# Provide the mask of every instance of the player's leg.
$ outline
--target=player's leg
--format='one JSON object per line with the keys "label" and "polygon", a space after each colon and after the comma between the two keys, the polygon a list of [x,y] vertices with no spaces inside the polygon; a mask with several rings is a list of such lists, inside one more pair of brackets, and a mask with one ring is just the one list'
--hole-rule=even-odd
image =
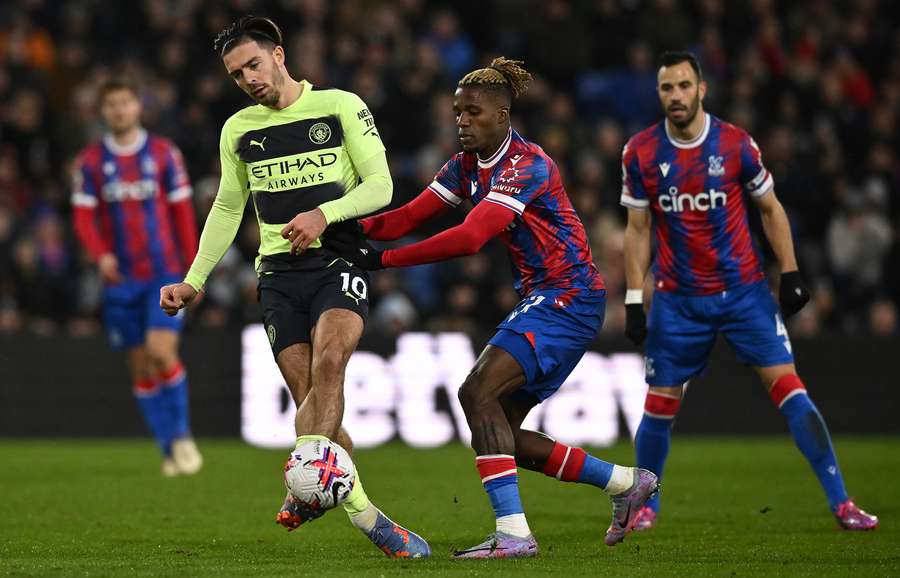
{"label": "player's leg", "polygon": [[[308,326],[313,326],[309,336],[311,341],[308,380],[309,386],[298,409],[295,421],[298,446],[307,440],[322,437],[334,440],[341,430],[344,405],[344,376],[346,365],[360,338],[368,311],[368,273],[337,259],[332,265],[310,278],[301,300],[308,304]],[[430,547],[422,538],[392,521],[370,502],[365,492],[358,467],[354,487],[343,505],[352,523],[389,557],[425,557],[430,555]]]}
{"label": "player's leg", "polygon": [[794,364],[782,364],[774,366],[755,368],[775,405],[785,417],[795,443],[814,471],[826,495],[832,512],[842,528],[850,530],[869,530],[878,526],[878,518],[858,508],[848,495],[828,430],[822,415],[808,395],[804,384],[797,374]]}
{"label": "player's leg", "polygon": [[140,345],[127,350],[126,355],[133,385],[133,394],[146,424],[157,443],[163,456],[163,461],[161,470],[164,476],[171,477],[178,474],[177,466],[172,458],[172,439],[171,435],[172,425],[171,418],[166,410],[159,381],[155,378],[144,346]]}
{"label": "player's leg", "polygon": [[[648,319],[648,334],[645,352],[645,379],[648,385],[644,414],[635,435],[635,447],[638,467],[652,471],[661,481],[669,452],[672,427],[680,405],[684,383],[704,370],[716,338],[716,328],[707,315],[706,302],[716,297],[692,297],[656,292],[653,297]],[[639,512],[634,527],[635,532],[654,527],[660,507],[660,497],[657,493]]]}
{"label": "player's leg", "polygon": [[793,359],[792,347],[777,306],[766,284],[762,282],[754,285],[736,297],[730,311],[729,322],[721,328],[739,360],[755,368],[774,403],[785,417],[796,445],[809,462],[825,492],[831,508],[841,526],[848,529],[873,529],[879,521],[856,507],[848,497],[828,431],[822,416],[808,395],[804,384],[797,374]]}
{"label": "player's leg", "polygon": [[518,466],[562,481],[594,485],[609,494],[617,494],[627,490],[632,486],[634,479],[633,468],[621,466],[601,460],[579,448],[566,445],[556,440],[543,432],[521,429],[521,424],[529,411],[537,402],[526,401],[525,396],[514,394],[500,401],[512,429],[515,440],[515,458]]}
{"label": "player's leg", "polygon": [[[308,440],[323,438],[334,440],[340,431],[344,408],[344,378],[346,366],[357,345],[363,329],[363,318],[358,311],[337,307],[332,307],[323,311],[318,317],[312,335],[312,340],[309,391],[297,411],[296,428],[298,446]],[[343,505],[352,523],[389,557],[430,557],[430,548],[424,539],[391,520],[369,500],[362,483],[360,472],[357,466],[354,487]]]}
{"label": "player's leg", "polygon": [[[306,397],[310,387],[311,362],[312,356],[310,342],[290,344],[277,353],[276,362],[291,394],[295,407],[299,408]],[[308,522],[325,512],[313,512],[292,498],[289,491],[284,502],[276,516],[276,522],[291,531],[300,527],[303,522]],[[339,431],[335,441],[352,455],[353,443],[343,426]]]}
{"label": "player's leg", "polygon": [[[296,343],[287,347],[279,353],[276,362],[291,394],[295,407],[299,408],[309,392],[312,356],[310,343]],[[344,428],[340,427],[334,440],[352,456],[353,450],[352,440]]]}
{"label": "player's leg", "polygon": [[196,474],[202,467],[202,457],[192,437],[190,427],[188,378],[187,373],[178,353],[179,333],[173,328],[153,327],[146,332],[146,346],[148,362],[152,372],[160,384],[163,405],[170,415],[172,446],[172,455],[180,473],[189,475]]}
{"label": "player's leg", "polygon": [[[580,347],[567,352],[558,348],[552,355],[558,362],[549,373],[530,380],[516,391],[500,400],[516,441],[516,462],[519,466],[548,475],[562,481],[594,485],[609,495],[613,506],[613,516],[604,540],[610,547],[621,542],[633,523],[634,516],[657,490],[656,476],[647,470],[622,466],[601,460],[579,448],[560,443],[544,433],[521,429],[521,424],[531,408],[557,390],[574,369],[584,352]],[[526,338],[516,333],[501,330],[490,342],[509,352],[517,359],[537,358],[537,352]],[[525,369],[526,376],[532,373],[529,369]],[[530,366],[526,360],[522,367]],[[541,341],[538,335],[536,344]]]}
{"label": "player's leg", "polygon": [[162,473],[166,476],[174,476],[177,472],[171,457],[171,420],[163,403],[161,389],[149,363],[144,345],[144,336],[146,325],[146,315],[141,296],[141,288],[139,284],[128,281],[104,288],[103,315],[104,321],[111,347],[115,350],[125,350],[132,383],[132,392],[144,420],[157,443],[163,456]]}
{"label": "player's leg", "polygon": [[[635,436],[635,449],[639,467],[653,471],[661,480],[670,448],[671,431],[682,399],[683,386],[667,387],[650,386],[645,401],[644,413]],[[654,527],[660,506],[659,494],[651,498],[638,514],[634,530],[641,531]]]}
{"label": "player's leg", "polygon": [[158,302],[159,288],[167,283],[178,281],[178,278],[162,278],[154,283],[149,283],[144,293],[144,303],[146,322],[145,344],[150,365],[160,383],[163,402],[171,417],[172,431],[172,454],[180,473],[191,475],[197,473],[202,467],[202,457],[191,435],[189,404],[189,389],[187,372],[178,352],[180,330],[183,328],[184,312],[171,318],[160,309]]}
{"label": "player's leg", "polygon": [[515,453],[516,448],[514,435],[500,401],[515,391],[526,382],[525,372],[517,360],[505,350],[489,344],[481,353],[459,391],[459,398],[472,434],[471,444],[476,454],[476,466],[495,513],[496,531],[483,543],[455,554],[457,558],[518,557],[536,555],[538,548],[527,522],[519,493]]}

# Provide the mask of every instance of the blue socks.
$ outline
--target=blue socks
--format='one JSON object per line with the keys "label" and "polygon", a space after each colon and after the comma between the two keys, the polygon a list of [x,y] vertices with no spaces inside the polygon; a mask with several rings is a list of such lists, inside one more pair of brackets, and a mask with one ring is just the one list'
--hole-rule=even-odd
{"label": "blue socks", "polygon": [[173,439],[173,422],[172,415],[164,399],[162,389],[159,384],[149,380],[136,382],[133,391],[134,395],[145,422],[156,440],[163,455],[171,456],[171,446]]}
{"label": "blue socks", "polygon": [[190,435],[189,408],[188,383],[186,371],[182,364],[178,363],[163,374],[161,391],[164,401],[172,418],[172,438],[176,439]]}

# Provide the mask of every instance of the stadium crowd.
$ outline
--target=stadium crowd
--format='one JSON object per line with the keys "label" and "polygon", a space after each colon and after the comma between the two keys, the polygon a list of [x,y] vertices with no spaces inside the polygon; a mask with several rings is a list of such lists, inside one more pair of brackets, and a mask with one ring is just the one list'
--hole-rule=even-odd
{"label": "stadium crowd", "polygon": [[[900,107],[900,26],[888,0],[777,2],[773,0],[515,0],[435,2],[420,0],[283,0],[277,1],[141,0],[137,2],[22,0],[0,7],[0,332],[29,331],[80,335],[98,332],[101,281],[73,237],[69,199],[71,165],[80,148],[103,133],[96,112],[97,89],[110,77],[124,74],[140,82],[147,129],[171,138],[185,154],[201,223],[212,202],[218,183],[218,134],[224,120],[250,101],[232,84],[211,46],[216,33],[238,15],[249,12],[269,15],[285,29],[288,67],[299,78],[356,92],[370,106],[387,149],[395,184],[393,207],[418,194],[457,147],[451,97],[461,75],[499,54],[523,59],[537,78],[529,93],[513,107],[514,125],[556,159],[568,191],[590,234],[595,259],[607,282],[610,296],[605,332],[620,335],[624,323],[623,208],[619,206],[621,150],[628,136],[661,118],[655,90],[655,55],[665,49],[691,49],[699,56],[709,85],[706,109],[750,131],[760,145],[792,224],[802,269],[814,299],[791,323],[794,336],[825,332],[897,334],[900,299],[900,181],[897,122]],[[493,242],[487,252],[450,263],[374,273],[370,327],[395,333],[412,328],[478,331],[493,327],[516,302],[501,244]],[[258,242],[255,219],[246,219],[234,245],[210,278],[205,299],[194,311],[194,325],[220,327],[259,320],[253,262]],[[462,218],[451,214],[421,232],[427,235]]]}

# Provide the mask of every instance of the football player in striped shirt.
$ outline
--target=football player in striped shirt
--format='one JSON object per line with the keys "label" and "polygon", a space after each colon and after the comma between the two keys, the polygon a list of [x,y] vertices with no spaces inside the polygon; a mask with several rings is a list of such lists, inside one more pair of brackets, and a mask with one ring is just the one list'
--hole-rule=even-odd
{"label": "football player in striped shirt", "polygon": [[141,104],[136,86],[126,80],[114,80],[101,87],[100,105],[107,132],[102,139],[87,146],[79,155],[74,174],[72,199],[75,231],[85,250],[96,263],[104,283],[103,316],[112,348],[126,351],[133,384],[133,392],[140,409],[163,454],[162,473],[167,476],[196,473],[202,467],[202,458],[193,440],[190,429],[187,373],[177,351],[184,316],[168,317],[156,306],[160,287],[181,278],[196,254],[197,229],[191,197],[192,191],[180,152],[170,140],[150,134],[141,125]]}
{"label": "football player in striped shirt", "polygon": [[506,245],[513,267],[515,287],[522,300],[500,324],[458,392],[471,431],[476,467],[495,513],[495,530],[484,542],[456,553],[455,558],[510,558],[535,556],[539,549],[525,516],[518,489],[518,466],[562,480],[596,486],[612,498],[613,515],[604,540],[610,547],[622,541],[643,503],[657,490],[656,477],[649,471],[609,463],[520,425],[531,409],[558,391],[603,326],[606,287],[593,259],[584,227],[568,198],[556,163],[536,144],[527,140],[511,127],[509,112],[513,100],[525,91],[532,76],[516,61],[497,57],[488,67],[470,72],[459,81],[453,104],[462,151],[451,157],[426,189],[403,207],[361,220],[363,231],[374,240],[397,240],[428,220],[468,200],[474,205],[463,223],[423,241],[395,249],[379,251],[367,244],[347,248],[347,259],[366,269],[411,266],[475,253],[494,236]]}
{"label": "football player in striped shirt", "polygon": [[[636,436],[637,464],[661,476],[669,448],[671,427],[680,404],[685,382],[702,373],[719,332],[726,338],[739,360],[755,369],[776,407],[784,415],[797,446],[809,462],[825,492],[831,510],[842,529],[861,530],[876,528],[878,519],[857,507],[847,493],[825,422],[812,401],[795,367],[791,344],[782,319],[798,312],[810,298],[798,272],[788,218],[774,191],[773,177],[763,164],[758,146],[745,131],[703,111],[703,98],[707,89],[697,59],[687,52],[664,53],[658,75],[658,92],[666,118],[632,137],[624,147],[621,203],[629,211],[625,237],[627,336],[637,345],[646,338],[645,375],[649,386],[644,415]],[[781,270],[779,303],[771,296],[749,228],[748,211],[751,204],[760,211],[764,231]],[[653,265],[653,297],[648,322],[642,305],[644,280],[651,263],[651,227],[656,231],[656,256]],[[640,511],[635,530],[653,527],[659,507],[658,496]]]}

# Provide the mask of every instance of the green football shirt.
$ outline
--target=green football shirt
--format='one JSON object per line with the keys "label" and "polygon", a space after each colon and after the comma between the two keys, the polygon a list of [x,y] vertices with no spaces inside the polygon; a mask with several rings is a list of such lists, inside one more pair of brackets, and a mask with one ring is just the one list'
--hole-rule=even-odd
{"label": "green football shirt", "polygon": [[[221,180],[217,196],[202,234],[198,254],[185,280],[198,291],[235,236],[248,197],[252,193],[260,232],[259,259],[265,256],[289,253],[291,245],[280,233],[283,226],[300,213],[320,207],[329,223],[348,218],[338,205],[340,198],[360,184],[358,167],[385,150],[370,112],[364,102],[355,94],[337,89],[320,88],[302,80],[302,90],[298,99],[286,108],[277,110],[260,105],[248,106],[225,121],[220,140]],[[390,201],[390,177],[387,173],[387,200],[368,210],[376,210]],[[309,248],[321,247],[321,241],[317,238]]]}

